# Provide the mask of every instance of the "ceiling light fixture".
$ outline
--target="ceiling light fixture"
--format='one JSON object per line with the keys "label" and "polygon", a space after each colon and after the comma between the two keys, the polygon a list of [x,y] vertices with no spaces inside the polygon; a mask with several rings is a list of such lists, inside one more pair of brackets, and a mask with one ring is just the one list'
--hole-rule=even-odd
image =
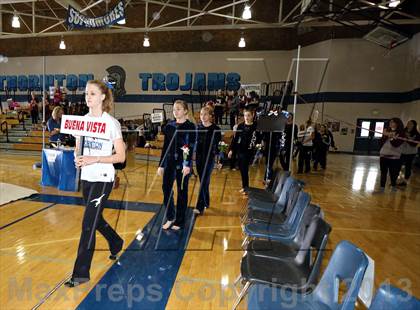
{"label": "ceiling light fixture", "polygon": [[239,49],[240,48],[244,48],[246,45],[246,44],[245,40],[243,36],[242,35],[238,44]]}
{"label": "ceiling light fixture", "polygon": [[245,7],[242,14],[242,18],[246,20],[251,19],[252,15],[250,8],[251,7],[247,4],[245,4]]}
{"label": "ceiling light fixture", "polygon": [[61,41],[59,45],[59,49],[64,50],[66,49],[66,47],[63,37],[61,37]]}
{"label": "ceiling light fixture", "polygon": [[150,41],[148,36],[147,34],[144,36],[143,47],[150,47]]}
{"label": "ceiling light fixture", "polygon": [[390,1],[388,5],[390,8],[394,8],[398,6],[399,5],[401,1],[399,0],[393,0],[395,1]]}
{"label": "ceiling light fixture", "polygon": [[20,21],[18,16],[15,12],[14,15],[12,19],[12,27],[15,28],[20,28]]}
{"label": "ceiling light fixture", "polygon": [[3,55],[0,55],[0,63],[7,63],[8,61],[8,57]]}

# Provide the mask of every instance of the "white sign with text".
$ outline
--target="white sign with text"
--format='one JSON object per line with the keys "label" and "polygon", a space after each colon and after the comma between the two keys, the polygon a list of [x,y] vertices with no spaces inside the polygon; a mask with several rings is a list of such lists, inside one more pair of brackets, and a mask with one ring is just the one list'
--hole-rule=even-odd
{"label": "white sign with text", "polygon": [[103,139],[110,139],[110,126],[107,122],[100,118],[84,116],[66,115],[62,116],[61,124],[60,133],[73,135],[74,136],[86,136],[98,138]]}
{"label": "white sign with text", "polygon": [[158,123],[163,122],[163,113],[161,112],[157,113],[152,113],[151,115],[151,119],[152,123]]}

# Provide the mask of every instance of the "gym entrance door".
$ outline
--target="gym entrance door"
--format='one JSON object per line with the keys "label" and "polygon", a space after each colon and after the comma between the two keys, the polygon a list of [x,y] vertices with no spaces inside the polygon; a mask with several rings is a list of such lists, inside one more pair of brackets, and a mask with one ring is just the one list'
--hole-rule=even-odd
{"label": "gym entrance door", "polygon": [[362,155],[379,155],[380,146],[380,139],[382,136],[383,131],[386,126],[388,126],[389,119],[358,119],[357,124],[355,140],[354,147],[354,153]]}

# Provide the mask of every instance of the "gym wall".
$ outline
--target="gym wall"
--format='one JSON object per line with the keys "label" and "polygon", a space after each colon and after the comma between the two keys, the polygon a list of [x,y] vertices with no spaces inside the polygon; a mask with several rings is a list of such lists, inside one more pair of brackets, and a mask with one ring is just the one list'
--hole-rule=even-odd
{"label": "gym wall", "polygon": [[[340,39],[321,42],[301,48],[301,58],[329,58],[329,63],[319,92],[326,93],[335,93],[340,98],[339,102],[325,102],[322,116],[322,105],[317,103],[316,108],[320,113],[318,120],[337,120],[349,123],[340,125],[349,128],[347,136],[335,133],[338,146],[343,151],[353,151],[354,137],[350,131],[357,118],[386,118],[398,116],[406,120],[412,118],[420,120],[419,114],[420,62],[420,33],[408,42],[389,51],[370,42],[360,39]],[[182,92],[152,91],[149,81],[149,91],[141,91],[141,81],[137,75],[141,72],[179,73],[181,85],[186,72],[236,72],[240,74],[242,83],[257,83],[286,80],[290,71],[291,79],[295,79],[295,70],[290,70],[291,61],[296,56],[297,50],[290,51],[216,52],[167,53],[115,54],[58,56],[45,56],[46,74],[74,74],[93,73],[96,79],[105,76],[107,68],[113,65],[121,66],[126,71],[126,81],[125,86],[127,94],[134,95],[146,94],[150,95],[177,94]],[[298,92],[302,94],[317,93],[325,62],[321,61],[302,61],[300,65],[298,85]],[[43,57],[9,57],[9,63],[0,63],[0,75],[19,75],[42,74]],[[135,117],[146,112],[150,113],[153,107],[162,107],[162,104],[141,102],[116,102],[115,117]],[[303,123],[309,116],[313,104],[298,104],[296,119],[298,124]],[[394,102],[393,98],[399,98],[398,102]]]}

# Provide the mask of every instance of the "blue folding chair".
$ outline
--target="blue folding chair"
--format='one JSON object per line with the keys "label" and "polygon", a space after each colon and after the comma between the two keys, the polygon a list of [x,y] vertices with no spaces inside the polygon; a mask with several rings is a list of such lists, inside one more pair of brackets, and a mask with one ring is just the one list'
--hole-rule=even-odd
{"label": "blue folding chair", "polygon": [[248,223],[243,226],[243,231],[246,236],[242,246],[245,246],[252,238],[259,238],[272,240],[280,242],[290,243],[296,237],[306,210],[310,202],[310,194],[301,191],[297,199],[296,205],[282,224],[274,224],[262,222],[252,222]]}
{"label": "blue folding chair", "polygon": [[287,198],[286,194],[289,190],[295,183],[298,184],[297,180],[292,177],[287,177],[282,185],[281,185],[280,181],[277,187],[273,193],[269,192],[261,193],[254,195],[249,195],[247,207],[252,209],[256,209],[263,210],[270,209],[276,204],[280,204],[283,206],[285,205]]}
{"label": "blue folding chair", "polygon": [[[244,285],[239,295],[234,304],[233,309],[237,307],[251,286],[257,283],[278,285],[282,287],[290,287],[301,292],[306,292],[313,288],[318,278],[323,257],[331,228],[329,224],[319,217],[314,217],[306,231],[303,241],[298,248],[280,243],[264,240],[257,240],[250,243],[245,254],[241,260],[241,274],[235,282],[235,285],[240,282]],[[304,229],[301,225],[300,229]]]}
{"label": "blue folding chair", "polygon": [[286,171],[281,171],[280,169],[276,169],[275,174],[275,178],[270,182],[266,188],[262,189],[263,188],[250,187],[248,190],[248,194],[250,198],[255,197],[263,197],[263,199],[266,197],[270,196],[270,194],[274,194],[276,191],[280,192],[285,182],[290,175],[290,172]]}
{"label": "blue folding chair", "polygon": [[244,205],[244,209],[241,211],[243,214],[241,220],[242,224],[248,221],[250,216],[253,217],[255,213],[259,214],[259,213],[278,214],[284,212],[288,204],[294,195],[293,193],[300,191],[301,187],[299,186],[297,181],[293,177],[288,177],[285,181],[282,187],[281,191],[276,190],[275,193],[269,194],[273,197],[268,197],[262,198],[262,195],[258,195],[254,197],[249,196],[248,202]]}
{"label": "blue folding chair", "polygon": [[[353,310],[354,308],[364,275],[368,265],[368,260],[364,252],[348,241],[341,241],[337,246],[320,281],[313,291],[307,294],[299,294],[296,290],[261,284],[253,285],[249,291],[248,309],[253,310],[279,310],[283,309],[312,310],[316,309],[321,310],[325,309],[332,310]],[[340,300],[340,281],[346,284],[347,291]]]}
{"label": "blue folding chair", "polygon": [[259,202],[250,202],[248,205],[247,215],[244,219],[247,221],[260,221],[265,222],[276,223],[281,224],[285,219],[290,214],[296,203],[301,188],[297,181],[293,178],[289,178],[286,183],[282,192],[278,200],[273,204],[268,204],[261,201]]}
{"label": "blue folding chair", "polygon": [[272,209],[276,204],[280,197],[282,192],[287,191],[290,181],[287,181],[291,178],[290,173],[286,172],[287,173],[277,173],[278,177],[273,186],[270,190],[261,189],[257,188],[250,188],[248,195],[248,201],[243,204],[241,211],[242,215],[241,217],[243,222],[246,218],[248,208],[250,208],[255,205],[262,206],[267,209]]}
{"label": "blue folding chair", "polygon": [[398,288],[388,284],[381,286],[377,291],[370,307],[369,306],[369,310],[420,310],[420,300],[404,291]]}

